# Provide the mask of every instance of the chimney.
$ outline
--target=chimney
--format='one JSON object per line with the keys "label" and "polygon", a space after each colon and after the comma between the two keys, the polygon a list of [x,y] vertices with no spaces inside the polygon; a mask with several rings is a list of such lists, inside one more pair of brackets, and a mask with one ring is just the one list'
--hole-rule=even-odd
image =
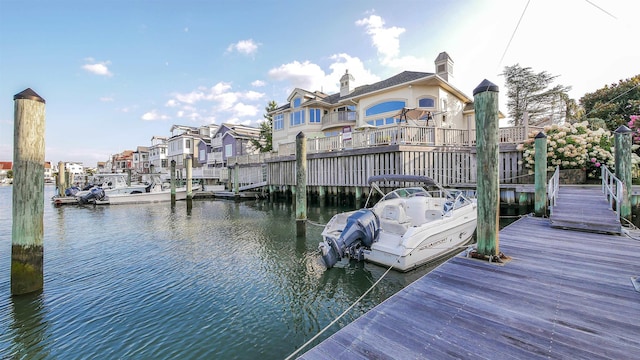
{"label": "chimney", "polygon": [[453,61],[450,57],[446,52],[441,52],[438,56],[435,61],[436,74],[448,82],[452,82],[453,78]]}
{"label": "chimney", "polygon": [[350,83],[354,81],[354,77],[352,75],[348,74],[348,70],[346,70],[344,75],[341,77],[340,82],[340,96],[342,97],[348,95],[351,91],[350,87]]}

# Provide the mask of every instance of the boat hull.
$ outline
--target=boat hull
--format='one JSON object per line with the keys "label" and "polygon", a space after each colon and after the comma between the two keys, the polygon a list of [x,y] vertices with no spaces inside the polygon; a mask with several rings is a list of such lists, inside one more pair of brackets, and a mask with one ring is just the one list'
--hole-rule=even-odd
{"label": "boat hull", "polygon": [[[129,194],[121,194],[109,195],[103,200],[96,200],[96,205],[111,205],[134,204],[165,202],[171,201],[171,191],[159,191],[157,192]],[[184,190],[176,190],[175,196],[177,201],[187,199],[187,194],[186,189]]]}

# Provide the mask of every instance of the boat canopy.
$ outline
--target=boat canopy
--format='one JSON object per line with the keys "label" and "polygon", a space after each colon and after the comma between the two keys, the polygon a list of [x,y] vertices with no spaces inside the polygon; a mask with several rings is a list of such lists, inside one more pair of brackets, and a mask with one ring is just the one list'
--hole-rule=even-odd
{"label": "boat canopy", "polygon": [[433,186],[437,184],[433,179],[427,176],[415,175],[391,174],[385,175],[376,175],[369,177],[368,182],[369,185],[380,182],[408,182],[423,183],[429,186]]}

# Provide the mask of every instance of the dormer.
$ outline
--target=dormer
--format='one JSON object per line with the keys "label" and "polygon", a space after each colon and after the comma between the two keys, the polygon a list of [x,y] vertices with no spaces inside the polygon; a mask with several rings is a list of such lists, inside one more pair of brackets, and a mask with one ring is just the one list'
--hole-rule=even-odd
{"label": "dormer", "polygon": [[350,74],[348,74],[348,70],[346,70],[344,75],[341,77],[340,82],[340,96],[343,97],[349,94],[351,91],[350,84],[354,81],[354,77]]}
{"label": "dormer", "polygon": [[453,61],[450,57],[446,52],[441,52],[437,57],[435,61],[436,74],[446,81],[450,83],[453,79]]}

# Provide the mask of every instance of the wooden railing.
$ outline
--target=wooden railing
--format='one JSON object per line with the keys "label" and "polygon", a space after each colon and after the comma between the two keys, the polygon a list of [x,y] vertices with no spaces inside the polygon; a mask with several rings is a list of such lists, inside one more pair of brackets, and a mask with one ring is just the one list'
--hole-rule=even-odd
{"label": "wooden railing", "polygon": [[[440,128],[421,126],[403,125],[392,125],[352,132],[351,139],[343,139],[343,134],[327,137],[307,138],[307,153],[318,153],[349,149],[367,148],[374,146],[397,144],[432,146],[475,146],[476,130]],[[543,128],[521,127],[508,127],[499,129],[499,138],[501,143],[518,143],[524,141],[528,136],[527,132]],[[295,142],[279,144],[278,155],[283,156],[295,154]]]}
{"label": "wooden railing", "polygon": [[560,169],[558,165],[552,177],[548,180],[547,194],[547,198],[552,211],[553,207],[557,202],[557,198],[559,190],[559,177]]}
{"label": "wooden railing", "polygon": [[615,203],[615,210],[616,214],[620,215],[620,211],[621,207],[623,192],[623,183],[613,174],[610,171],[604,164],[601,167],[602,191],[606,196],[610,206],[613,208]]}

